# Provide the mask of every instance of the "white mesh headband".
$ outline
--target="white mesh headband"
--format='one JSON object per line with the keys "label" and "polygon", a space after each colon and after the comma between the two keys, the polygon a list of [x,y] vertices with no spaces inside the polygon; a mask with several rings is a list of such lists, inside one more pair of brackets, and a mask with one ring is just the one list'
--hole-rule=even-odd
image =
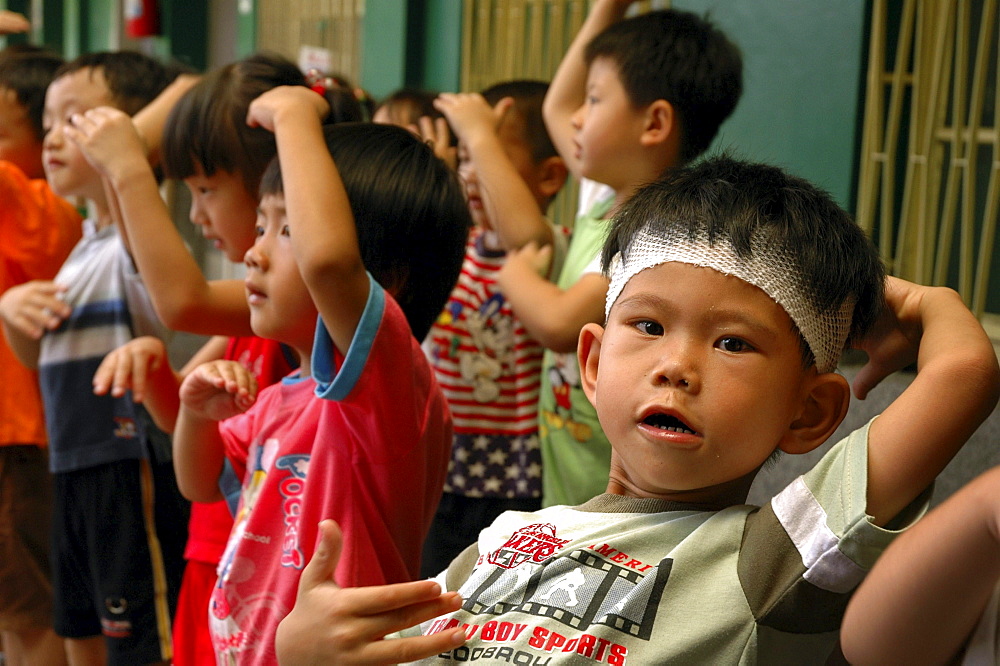
{"label": "white mesh headband", "polygon": [[653,236],[646,227],[639,232],[630,247],[627,260],[623,266],[620,253],[613,258],[609,271],[610,282],[605,309],[606,316],[629,280],[640,271],[672,261],[710,268],[742,280],[759,288],[783,308],[795,324],[810,348],[820,373],[834,370],[845,347],[851,324],[854,301],[850,298],[836,311],[820,311],[809,302],[801,273],[789,252],[768,242],[757,233],[751,241],[752,257],[740,259],[727,242],[721,239],[713,245],[709,244],[707,228],[701,230],[692,241],[687,229],[673,228],[664,235]]}

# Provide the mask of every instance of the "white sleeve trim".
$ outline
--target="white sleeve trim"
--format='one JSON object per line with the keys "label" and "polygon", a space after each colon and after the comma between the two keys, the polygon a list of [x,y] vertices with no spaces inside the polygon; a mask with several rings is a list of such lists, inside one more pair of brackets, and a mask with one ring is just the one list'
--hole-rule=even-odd
{"label": "white sleeve trim", "polygon": [[799,553],[806,568],[804,579],[821,589],[836,593],[847,593],[860,583],[866,572],[838,548],[840,540],[828,526],[826,512],[800,477],[772,499],[772,507],[777,518],[788,534]]}

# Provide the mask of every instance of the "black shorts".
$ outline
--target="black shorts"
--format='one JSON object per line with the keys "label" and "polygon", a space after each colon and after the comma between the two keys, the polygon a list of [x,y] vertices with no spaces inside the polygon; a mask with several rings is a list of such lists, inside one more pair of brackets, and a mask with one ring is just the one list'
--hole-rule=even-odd
{"label": "black shorts", "polygon": [[55,498],[52,538],[55,632],[65,638],[87,638],[104,635],[110,664],[139,664],[169,660],[172,655],[170,621],[175,610],[183,569],[189,506],[177,489],[171,462],[153,465],[143,460],[126,460],[55,475]]}

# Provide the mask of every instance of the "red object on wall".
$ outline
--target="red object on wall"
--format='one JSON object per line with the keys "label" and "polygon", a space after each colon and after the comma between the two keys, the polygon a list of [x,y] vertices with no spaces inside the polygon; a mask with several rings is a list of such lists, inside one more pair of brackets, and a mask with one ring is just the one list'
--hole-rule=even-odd
{"label": "red object on wall", "polygon": [[138,38],[158,35],[160,30],[159,19],[159,9],[157,0],[126,0],[124,6],[126,34],[131,38]]}

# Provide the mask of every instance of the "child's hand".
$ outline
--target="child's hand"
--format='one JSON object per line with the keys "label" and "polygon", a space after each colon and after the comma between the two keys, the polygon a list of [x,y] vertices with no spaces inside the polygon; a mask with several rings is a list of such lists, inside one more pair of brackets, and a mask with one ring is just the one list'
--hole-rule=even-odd
{"label": "child's hand", "polygon": [[30,22],[21,14],[7,10],[0,10],[0,35],[4,35],[27,32],[30,28]]}
{"label": "child's hand", "polygon": [[271,89],[256,98],[249,106],[246,122],[251,127],[261,127],[270,131],[275,132],[275,121],[278,115],[287,111],[305,109],[311,107],[320,120],[326,117],[330,111],[330,106],[323,96],[304,86],[280,86]]}
{"label": "child's hand", "polygon": [[71,308],[60,298],[67,288],[50,281],[35,280],[10,288],[0,298],[0,316],[9,327],[32,339],[40,339],[45,331],[55,330],[71,314]]}
{"label": "child's hand", "polygon": [[457,167],[457,149],[451,145],[451,133],[448,122],[444,117],[432,118],[428,116],[420,116],[417,125],[411,125],[407,128],[425,142],[429,143],[437,157],[443,161],[453,170]]}
{"label": "child's hand", "polygon": [[868,354],[869,360],[860,370],[853,381],[853,390],[856,397],[863,400],[871,389],[891,374],[916,362],[922,333],[920,310],[921,302],[926,293],[936,288],[914,284],[894,277],[887,277],[885,293],[886,306],[870,333],[854,346]]}
{"label": "child's hand", "polygon": [[434,101],[435,108],[442,112],[460,140],[466,143],[473,143],[484,133],[495,134],[500,123],[513,103],[513,98],[507,97],[499,101],[495,107],[491,107],[479,93],[442,93]]}
{"label": "child's hand", "polygon": [[508,251],[504,265],[500,273],[508,272],[513,273],[527,271],[531,271],[544,278],[548,276],[552,260],[552,245],[540,246],[534,241],[528,243],[521,248]]}
{"label": "child's hand", "polygon": [[130,117],[126,113],[111,107],[98,107],[81,114],[74,114],[71,123],[64,131],[66,136],[78,146],[92,166],[102,175],[112,176],[129,166],[147,167],[147,149],[142,139],[135,128]]}
{"label": "child's hand", "polygon": [[197,416],[214,421],[220,421],[244,412],[252,406],[256,399],[258,387],[256,379],[252,373],[240,364],[234,361],[217,360],[202,364],[193,370],[185,379],[180,388],[180,398],[183,406]]}
{"label": "child's hand", "polygon": [[148,377],[167,363],[167,350],[162,340],[151,336],[144,336],[132,340],[107,354],[95,373],[93,380],[93,390],[96,395],[106,395],[109,391],[113,397],[121,397],[131,388],[133,400],[138,403],[143,401],[145,397]]}
{"label": "child's hand", "polygon": [[458,629],[423,636],[384,640],[385,636],[458,609],[462,602],[458,593],[442,593],[436,583],[428,580],[371,587],[341,588],[333,580],[341,549],[342,537],[339,528],[333,520],[326,520],[319,525],[320,539],[313,557],[301,573],[295,607],[279,624],[276,634],[276,649],[279,663],[285,666],[322,663],[339,664],[392,664],[430,657],[462,645],[465,639],[464,630]]}

